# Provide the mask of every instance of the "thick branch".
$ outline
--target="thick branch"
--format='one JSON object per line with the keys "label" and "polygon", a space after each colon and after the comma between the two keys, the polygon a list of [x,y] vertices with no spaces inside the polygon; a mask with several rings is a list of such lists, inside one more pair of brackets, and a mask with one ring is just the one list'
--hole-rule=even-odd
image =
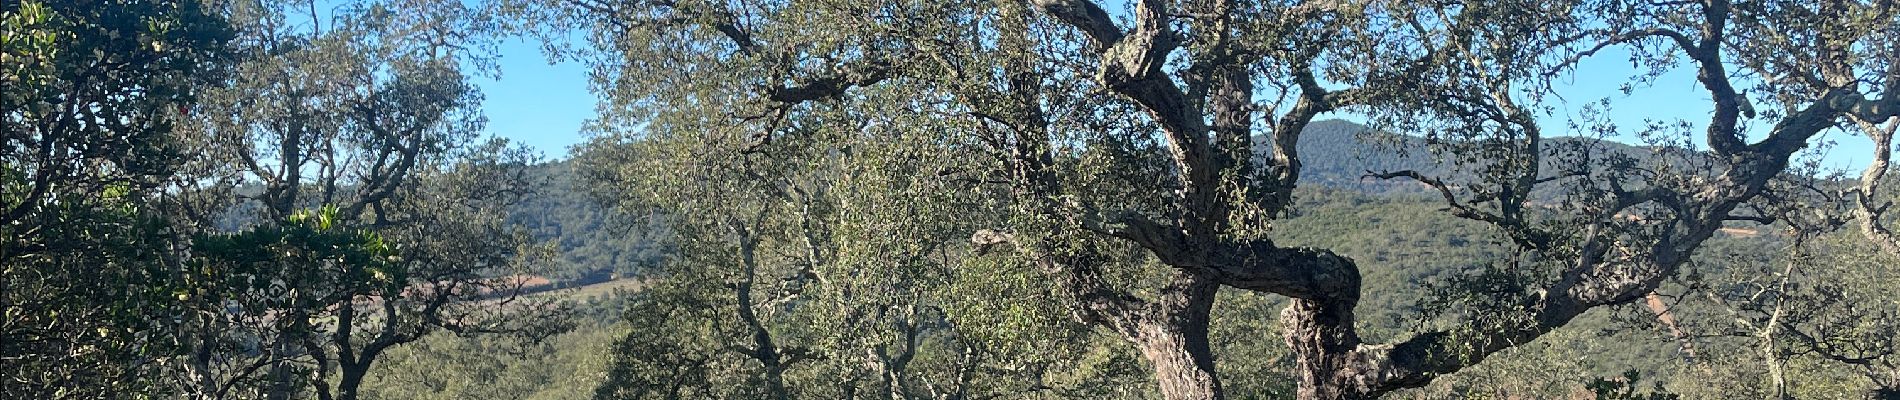
{"label": "thick branch", "polygon": [[1698,67],[1698,79],[1711,96],[1715,110],[1706,134],[1711,147],[1717,154],[1731,155],[1741,150],[1743,144],[1738,126],[1742,99],[1730,81],[1721,54],[1726,25],[1730,14],[1730,4],[1725,0],[1710,0],[1703,5],[1703,22],[1700,41],[1691,47],[1683,40],[1676,40]]}
{"label": "thick branch", "polygon": [[1856,119],[1862,129],[1874,142],[1874,157],[1862,175],[1858,190],[1854,195],[1854,216],[1858,219],[1862,234],[1885,251],[1894,254],[1900,254],[1900,236],[1896,236],[1881,220],[1886,210],[1891,206],[1892,202],[1877,200],[1888,171],[1893,150],[1892,142],[1896,128],[1900,126],[1900,119],[1895,119],[1884,127],[1877,127],[1865,120]]}
{"label": "thick branch", "polygon": [[1120,42],[1124,35],[1122,29],[1115,24],[1109,16],[1100,6],[1089,0],[1034,0],[1035,6],[1060,21],[1081,31],[1095,43],[1098,51],[1105,50]]}
{"label": "thick branch", "polygon": [[1324,249],[1279,247],[1269,240],[1222,240],[1199,246],[1190,245],[1190,238],[1179,229],[1136,216],[1122,216],[1116,222],[1107,224],[1087,224],[1091,230],[1132,241],[1148,250],[1164,264],[1213,279],[1223,285],[1240,289],[1277,294],[1304,299],[1328,299],[1346,292],[1356,293],[1359,280],[1357,265],[1349,259]]}
{"label": "thick branch", "polygon": [[842,96],[847,90],[855,87],[872,85],[887,79],[892,72],[889,64],[880,60],[866,61],[836,75],[814,78],[794,85],[773,87],[766,90],[767,97],[774,102],[788,105],[801,103],[809,101]]}
{"label": "thick branch", "polygon": [[1355,356],[1359,368],[1376,378],[1357,389],[1369,394],[1384,393],[1399,389],[1423,386],[1439,375],[1452,373],[1480,362],[1496,352],[1529,342],[1567,323],[1589,309],[1603,305],[1624,303],[1641,299],[1657,285],[1666,274],[1640,272],[1632,266],[1612,266],[1600,269],[1566,289],[1562,282],[1543,293],[1544,298],[1533,298],[1528,312],[1519,318],[1501,325],[1482,329],[1425,332],[1400,343],[1361,347]]}
{"label": "thick branch", "polygon": [[[1137,25],[1132,32],[1124,36],[1107,21],[1100,8],[1087,1],[1038,1],[1038,6],[1057,19],[1091,36],[1100,45],[1097,81],[1111,90],[1140,104],[1161,126],[1169,143],[1170,151],[1184,186],[1182,196],[1184,212],[1180,215],[1182,227],[1201,237],[1211,236],[1212,220],[1219,214],[1216,205],[1218,167],[1213,163],[1205,113],[1163,69],[1169,55],[1181,42],[1170,26],[1165,1],[1145,0],[1136,5],[1135,14]],[[1222,70],[1222,66],[1211,66],[1210,70]]]}
{"label": "thick branch", "polygon": [[[1842,88],[1834,88],[1823,92],[1817,101],[1777,122],[1768,137],[1748,147],[1748,151],[1761,153],[1758,159],[1771,161],[1780,160],[1778,164],[1785,166],[1789,156],[1807,146],[1807,141],[1825,130],[1834,126],[1840,117],[1866,102],[1860,94]],[[1756,174],[1766,174],[1763,179],[1779,173],[1781,168],[1777,167],[1772,171],[1745,171]]]}

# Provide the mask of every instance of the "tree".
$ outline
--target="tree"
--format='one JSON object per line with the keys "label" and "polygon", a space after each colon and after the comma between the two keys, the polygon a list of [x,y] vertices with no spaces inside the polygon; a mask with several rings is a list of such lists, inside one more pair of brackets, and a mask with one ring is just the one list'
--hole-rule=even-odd
{"label": "tree", "polygon": [[[867,107],[868,92],[899,91],[904,114],[936,116],[946,143],[976,143],[979,168],[947,171],[939,177],[988,183],[970,189],[1005,201],[971,213],[1001,213],[1003,224],[974,231],[976,245],[1013,247],[1048,280],[1078,319],[1114,332],[1141,352],[1165,398],[1223,398],[1206,333],[1215,291],[1222,286],[1292,298],[1281,319],[1284,338],[1296,361],[1301,398],[1367,398],[1426,383],[1567,324],[1589,309],[1643,299],[1728,220],[1766,220],[1753,210],[1778,199],[1774,185],[1798,150],[1846,118],[1891,119],[1898,97],[1868,98],[1861,85],[1893,85],[1880,49],[1893,22],[1883,5],[1608,1],[1421,4],[1390,2],[1134,2],[1121,17],[1088,0],[1029,2],[549,2],[536,9],[549,32],[589,29],[598,80],[614,111],[600,121],[686,135],[710,126],[750,132],[749,149],[768,149],[813,131],[797,128],[805,116],[834,107]],[[1460,291],[1447,301],[1466,310],[1470,322],[1385,343],[1365,343],[1357,331],[1355,310],[1366,289],[1357,263],[1330,251],[1276,244],[1273,220],[1287,212],[1301,173],[1298,138],[1313,117],[1349,106],[1374,112],[1386,128],[1427,136],[1435,159],[1473,173],[1471,178],[1428,176],[1415,170],[1375,172],[1376,178],[1412,178],[1439,192],[1455,215],[1488,223],[1518,251],[1465,282],[1489,286],[1491,292]],[[1714,101],[1704,152],[1668,146],[1645,158],[1606,153],[1588,140],[1547,147],[1538,112],[1554,105],[1547,95],[1554,76],[1607,47],[1633,46],[1637,61],[1660,70],[1679,64],[1695,70]],[[1782,109],[1757,113],[1742,93],[1770,99]],[[1766,137],[1749,142],[1747,124],[1761,125]],[[1789,64],[1776,54],[1805,54],[1807,62]]]}
{"label": "tree", "polygon": [[[1446,61],[1383,77],[1417,89],[1378,97],[1381,108],[1392,111],[1388,125],[1437,139],[1446,158],[1482,173],[1467,181],[1445,181],[1406,171],[1376,174],[1385,178],[1411,178],[1439,190],[1455,214],[1494,224],[1528,255],[1531,274],[1521,280],[1520,301],[1494,311],[1500,323],[1463,331],[1425,333],[1378,351],[1393,357],[1377,373],[1426,379],[1478,362],[1487,355],[1544,334],[1593,308],[1637,301],[1676,274],[1698,248],[1728,222],[1789,223],[1787,211],[1814,207],[1814,186],[1791,165],[1795,156],[1825,133],[1853,120],[1884,120],[1896,117],[1894,56],[1868,50],[1889,48],[1896,23],[1891,2],[1794,4],[1767,2],[1626,3],[1608,2],[1470,7],[1422,6],[1405,16],[1406,26],[1447,27],[1445,33],[1376,47],[1397,50],[1397,54],[1374,53],[1374,61],[1423,56]],[[1661,149],[1643,161],[1580,148],[1549,149],[1537,114],[1548,112],[1549,80],[1602,50],[1623,45],[1647,72],[1632,85],[1650,83],[1671,67],[1696,71],[1698,87],[1710,93],[1713,111],[1697,141],[1689,123],[1661,124],[1626,132],[1586,110],[1576,123],[1604,136],[1634,133]],[[1561,201],[1540,205],[1533,193],[1560,186]],[[1789,61],[1784,54],[1809,54],[1800,61]],[[1570,167],[1547,170],[1550,159]]]}
{"label": "tree", "polygon": [[178,147],[171,131],[179,108],[188,106],[202,83],[222,70],[228,25],[203,4],[195,1],[129,1],[100,4],[70,1],[12,1],[0,6],[0,239],[0,377],[0,393],[27,398],[127,398],[153,393],[153,360],[170,352],[162,335],[168,321],[150,318],[172,309],[166,238],[169,228],[152,207],[153,190],[172,172]]}
{"label": "tree", "polygon": [[[1821,369],[1844,368],[1865,379],[1873,388],[1862,395],[1880,399],[1900,393],[1900,371],[1893,356],[1900,349],[1892,339],[1898,331],[1890,308],[1893,271],[1884,268],[1899,251],[1886,211],[1894,194],[1883,190],[1894,149],[1892,140],[1900,119],[1849,113],[1845,130],[1866,136],[1873,143],[1872,160],[1856,181],[1845,179],[1799,179],[1800,187],[1810,200],[1770,209],[1795,241],[1785,256],[1730,263],[1728,276],[1708,280],[1704,298],[1726,312],[1710,331],[1753,339],[1767,370],[1767,386],[1775,398],[1847,395],[1841,392],[1792,396],[1802,382],[1791,382],[1790,366],[1805,360]],[[1888,79],[1885,96],[1892,97],[1894,60],[1884,60]],[[1900,43],[1892,40],[1864,44],[1869,49],[1892,48]],[[1835,232],[1852,224],[1857,236]],[[1892,17],[1891,9],[1865,17]],[[1870,112],[1884,106],[1868,105]],[[1835,9],[1840,15],[1856,15]],[[1835,279],[1847,275],[1856,279]]]}
{"label": "tree", "polygon": [[[315,3],[243,2],[230,8],[240,27],[241,64],[223,87],[207,92],[187,130],[195,135],[197,152],[168,192],[178,221],[220,243],[250,243],[299,249],[316,243],[240,240],[244,235],[270,237],[310,209],[330,210],[320,214],[332,229],[372,232],[395,259],[360,263],[272,257],[227,257],[256,250],[194,246],[194,255],[212,268],[188,269],[183,278],[195,286],[183,340],[191,348],[176,381],[193,396],[219,398],[239,395],[229,386],[278,399],[311,389],[318,398],[354,399],[376,360],[388,350],[442,330],[460,333],[505,333],[544,337],[562,329],[561,313],[537,302],[523,305],[519,297],[533,267],[545,265],[549,253],[519,228],[505,223],[505,211],[536,187],[526,178],[529,152],[499,139],[481,138],[480,93],[467,81],[464,64],[481,65],[484,22],[457,2],[362,2],[337,7],[327,16],[315,13]],[[241,230],[238,238],[219,239],[219,229]],[[308,22],[295,14],[310,6]]]}
{"label": "tree", "polygon": [[[492,335],[466,336],[439,333],[414,344],[393,349],[368,377],[361,393],[365,399],[449,400],[475,398],[562,399],[586,398],[605,377],[613,339],[625,330],[624,326],[608,325],[603,322],[583,321],[573,330],[539,344],[523,343]],[[605,315],[617,302],[589,302],[584,308]]]}
{"label": "tree", "polygon": [[792,122],[813,131],[768,148],[747,149],[749,132],[679,120],[665,122],[678,129],[640,133],[606,132],[581,149],[575,161],[594,187],[624,212],[649,213],[669,225],[676,257],[663,265],[625,314],[632,329],[617,345],[613,372],[597,393],[602,398],[697,397],[724,398],[932,398],[982,396],[1039,376],[1017,377],[984,369],[1016,364],[993,356],[1003,352],[967,337],[979,317],[946,312],[955,297],[942,293],[958,254],[970,251],[962,224],[970,220],[953,203],[970,200],[920,168],[944,168],[958,155],[920,144],[935,131],[918,128],[916,116],[891,113],[892,124],[861,124],[863,131],[839,130],[825,121],[858,114],[859,110],[833,109],[839,114],[813,113]]}
{"label": "tree", "polygon": [[[1142,266],[1144,261],[1111,259],[1134,242],[1171,247],[1187,237],[1166,238],[1161,224],[1179,225],[1196,240],[1213,241],[1230,226],[1257,230],[1266,216],[1283,211],[1291,192],[1264,189],[1297,179],[1296,131],[1343,96],[1321,89],[1311,68],[1321,48],[1281,51],[1272,47],[1331,35],[1335,30],[1303,18],[1339,15],[1333,10],[1311,7],[1200,10],[1224,21],[1192,21],[1213,27],[1234,20],[1217,32],[1196,30],[1190,53],[1204,59],[1184,89],[1164,74],[1162,60],[1179,45],[1167,21],[1175,13],[1148,2],[1141,7],[1142,29],[1125,35],[1092,3],[1042,4],[1062,21],[1079,25],[1092,37],[1061,37],[1060,28],[1041,23],[1025,5],[1002,3],[885,4],[888,14],[843,4],[737,5],[662,2],[625,5],[578,3],[571,10],[584,13],[577,23],[604,26],[598,39],[612,57],[601,62],[632,107],[674,106],[663,99],[690,99],[749,118],[744,126],[757,129],[760,146],[779,140],[778,122],[801,115],[821,99],[845,97],[847,88],[902,81],[915,101],[916,112],[945,118],[949,131],[978,133],[958,138],[978,144],[983,168],[948,171],[947,179],[992,183],[979,191],[1008,197],[1009,225],[981,231],[979,245],[1013,244],[1075,301],[1077,317],[1110,328],[1137,346],[1156,367],[1164,395],[1173,398],[1218,396],[1219,388],[1204,334],[1216,284],[1212,276],[1182,270],[1163,277],[1167,284],[1149,286],[1154,298],[1142,299],[1103,283],[1103,267]],[[1272,130],[1279,133],[1270,168],[1254,168],[1255,157],[1241,155],[1252,148],[1251,65],[1257,62],[1284,68],[1274,81],[1299,102]],[[1203,265],[1203,256],[1167,248],[1154,252],[1166,263]],[[1163,157],[1166,147],[1146,135],[1158,127],[1172,140],[1192,141]],[[1085,96],[1091,90],[1118,90],[1127,98]],[[1089,81],[1098,60],[1108,82]],[[809,40],[825,44],[805,50],[784,46]],[[784,25],[797,18],[814,18],[827,24]],[[818,69],[801,67],[817,60],[833,67]],[[1149,109],[1153,118],[1122,118]],[[1223,116],[1212,126],[1205,120],[1214,113]],[[1219,131],[1218,147],[1206,137]],[[1288,19],[1263,17],[1285,11]]]}
{"label": "tree", "polygon": [[[188,394],[201,398],[257,397],[261,392],[246,393],[270,387],[263,377],[253,373],[261,369],[290,361],[303,354],[284,352],[285,348],[268,348],[277,335],[309,335],[323,328],[312,322],[311,311],[340,304],[354,308],[357,296],[365,292],[380,294],[407,289],[407,272],[396,249],[376,233],[339,226],[335,208],[294,213],[283,222],[236,233],[207,235],[194,241],[191,282],[179,297],[190,308],[204,313],[193,322],[216,325],[220,332],[204,334],[192,347],[185,370],[201,392]],[[233,368],[228,371],[216,371],[217,367]]]}

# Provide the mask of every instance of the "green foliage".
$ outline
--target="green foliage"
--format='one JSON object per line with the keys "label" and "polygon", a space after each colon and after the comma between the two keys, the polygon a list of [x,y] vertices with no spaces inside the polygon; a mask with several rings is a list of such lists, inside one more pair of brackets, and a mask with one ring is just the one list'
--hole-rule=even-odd
{"label": "green foliage", "polygon": [[299,357],[304,351],[287,346],[319,343],[332,332],[328,325],[343,325],[355,328],[364,323],[353,315],[372,303],[395,302],[417,286],[401,249],[373,231],[339,225],[335,207],[298,211],[279,223],[262,225],[240,232],[205,234],[193,241],[193,254],[175,297],[188,310],[179,339],[186,347],[177,360],[181,374],[188,372],[200,378],[196,381],[178,382],[184,391],[216,396],[262,396],[272,384],[254,373],[259,369]]}
{"label": "green foliage", "polygon": [[314,394],[348,400],[356,398],[358,385],[383,353],[442,330],[518,335],[530,341],[555,334],[570,325],[557,304],[525,302],[517,297],[534,277],[551,269],[552,251],[506,220],[508,209],[534,193],[526,173],[534,158],[529,150],[482,133],[481,96],[468,75],[482,72],[488,56],[491,23],[459,1],[349,1],[322,15],[302,1],[231,2],[225,9],[237,26],[235,71],[199,95],[198,117],[178,126],[192,152],[168,188],[169,211],[184,231],[206,235],[198,248],[211,268],[188,268],[181,275],[215,297],[196,303],[182,342],[194,348],[175,360],[186,373],[174,383],[192,395],[219,397],[229,393]]}
{"label": "green foliage", "polygon": [[[194,276],[196,287],[178,294],[180,300],[203,295],[207,304],[219,304],[237,300],[245,312],[262,314],[282,310],[305,310],[347,301],[359,295],[397,293],[413,283],[398,250],[385,242],[381,236],[369,230],[347,228],[336,224],[334,206],[313,211],[299,211],[279,224],[266,225],[242,232],[208,235],[194,240],[194,250],[198,256],[191,267],[203,272]],[[262,295],[258,297],[240,295],[247,292]],[[252,299],[263,300],[259,303],[242,301]]]}
{"label": "green foliage", "polygon": [[102,398],[143,398],[162,394],[161,370],[134,362],[172,354],[176,349],[165,334],[173,322],[163,317],[184,312],[173,295],[179,284],[170,269],[168,225],[146,206],[124,199],[66,197],[40,207],[27,218],[50,220],[27,236],[9,236],[7,243],[0,243],[0,302],[5,314],[0,320],[0,376],[0,392],[30,398],[59,399]]}
{"label": "green foliage", "polygon": [[[539,33],[583,38],[597,49],[561,49],[589,61],[604,101],[593,140],[568,161],[537,165],[525,149],[482,136],[481,95],[468,76],[489,71],[496,21],[456,0],[352,1],[319,15],[316,3],[22,0],[0,6],[0,393],[23,398],[623,398],[1154,398],[1156,357],[1133,348],[1155,326],[1206,329],[1229,398],[1290,398],[1302,371],[1279,336],[1285,297],[1257,292],[1209,294],[1220,310],[1204,321],[1168,313],[1175,278],[1222,268],[1157,258],[1170,244],[1126,230],[1129,221],[1161,221],[1218,250],[1233,242],[1324,248],[1353,260],[1354,351],[1417,336],[1491,340],[1484,334],[1555,322],[1507,348],[1449,355],[1463,371],[1398,395],[1425,398],[1552,398],[1589,392],[1600,399],[1892,396],[1900,391],[1895,261],[1856,241],[1832,237],[1792,249],[1782,236],[1702,238],[1741,208],[1827,211],[1788,195],[1833,185],[1786,176],[1771,187],[1706,186],[1755,167],[1778,173],[1787,157],[1736,157],[1718,129],[1711,158],[1682,136],[1692,125],[1657,123],[1635,133],[1656,147],[1636,148],[1589,138],[1541,137],[1536,116],[1555,113],[1537,82],[1565,69],[1576,41],[1635,21],[1697,33],[1695,16],[1644,7],[1715,7],[1671,2],[1439,3],[1350,3],[1290,19],[1271,1],[1203,14],[1198,3],[1165,3],[1169,46],[1147,71],[1120,70],[1143,40],[1112,43],[1072,21],[1075,2],[498,2]],[[1795,3],[1742,3],[1730,37],[1697,49],[1657,50],[1649,40],[1628,41],[1639,66],[1665,71],[1684,53],[1728,49],[1745,90],[1716,103],[1750,107],[1743,122],[1783,130],[1783,118],[1861,80],[1852,70],[1891,71],[1892,57],[1842,57],[1813,78],[1785,55],[1813,58],[1892,45],[1890,12],[1864,4],[1831,2],[1816,14]],[[1328,101],[1377,102],[1376,124],[1423,135],[1390,134],[1342,121],[1316,121],[1298,136],[1303,165],[1284,158],[1261,126],[1232,132],[1176,119],[1216,108],[1265,121],[1318,79],[1324,84],[1397,84]],[[1544,284],[1588,275],[1651,274],[1618,288],[1666,304],[1535,320]],[[568,285],[639,275],[641,291],[580,302],[521,295],[526,277],[548,275]],[[1600,254],[1620,261],[1557,275],[1583,244],[1572,235],[1593,218],[1611,218]],[[1209,184],[1185,173],[1202,149],[1230,161],[1271,155],[1271,162],[1221,164]],[[1366,172],[1402,169],[1445,179],[1445,199],[1430,185],[1364,178]],[[1244,90],[1230,92],[1208,68],[1246,54]],[[1693,254],[1692,271],[1658,286],[1642,256],[1677,263]],[[1451,197],[1471,198],[1465,217],[1495,209],[1504,223],[1480,224],[1444,212]],[[1591,107],[1574,124],[1598,137],[1622,132]],[[1614,208],[1617,199],[1657,188],[1673,193]],[[1201,200],[1221,204],[1221,220],[1197,221]],[[1280,173],[1298,165],[1308,186],[1296,193]],[[1783,107],[1756,115],[1744,93]],[[1479,49],[1466,66],[1437,52]],[[1154,83],[1187,85],[1185,92],[1147,92]],[[1749,150],[1801,146],[1805,136]],[[1376,70],[1404,61],[1399,77]],[[1253,98],[1271,87],[1279,104]]]}
{"label": "green foliage", "polygon": [[1222,292],[1216,306],[1220,311],[1210,324],[1210,335],[1224,387],[1232,399],[1285,399],[1294,397],[1296,388],[1292,356],[1278,336],[1281,331],[1278,315],[1289,301],[1272,296],[1234,291]]}
{"label": "green foliage", "polygon": [[1637,393],[1638,383],[1643,374],[1634,369],[1626,371],[1620,378],[1596,378],[1585,386],[1594,393],[1596,400],[1676,400],[1682,397],[1662,391],[1659,383],[1651,392],[1643,393]]}
{"label": "green foliage", "polygon": [[1893,290],[1899,284],[1891,254],[1884,253],[1855,232],[1838,232],[1810,238],[1765,235],[1761,238],[1729,240],[1709,248],[1698,264],[1697,274],[1684,279],[1682,287],[1668,289],[1682,292],[1683,301],[1677,308],[1685,330],[1698,337],[1692,342],[1703,356],[1689,373],[1735,382],[1720,390],[1684,385],[1674,389],[1688,398],[1718,398],[1744,392],[1771,398],[1782,392],[1796,398],[1846,398],[1872,396],[1895,386],[1896,369],[1892,366],[1900,324],[1894,321],[1895,305],[1900,303]]}
{"label": "green foliage", "polygon": [[541,400],[589,399],[593,389],[605,378],[614,338],[627,329],[624,325],[608,325],[585,323],[572,330],[549,338],[539,344],[524,344],[493,336],[464,336],[445,333],[433,334],[411,345],[392,350],[376,367],[364,384],[362,396],[366,399],[416,400],[450,400],[475,398]]}
{"label": "green foliage", "polygon": [[731,316],[716,313],[732,307],[730,303],[720,304],[722,299],[693,296],[691,291],[659,286],[643,291],[625,310],[625,323],[630,329],[610,347],[615,358],[608,372],[607,378],[600,386],[594,398],[740,398],[761,396],[758,379],[765,375],[742,356],[727,349],[737,334],[731,332]]}
{"label": "green foliage", "polygon": [[169,354],[175,349],[164,334],[170,327],[166,317],[180,312],[171,297],[176,258],[170,251],[173,225],[159,217],[151,201],[158,192],[152,189],[179,163],[171,126],[207,76],[217,76],[230,32],[225,19],[199,1],[113,1],[26,0],[0,3],[0,204],[0,339],[0,392],[9,397],[45,399],[140,398],[161,395],[159,367],[144,361]]}
{"label": "green foliage", "polygon": [[[860,110],[816,110],[787,120],[801,134],[777,139],[770,148],[747,150],[744,132],[679,115],[662,117],[642,132],[602,137],[586,145],[574,160],[590,186],[625,214],[654,215],[672,231],[666,246],[678,250],[648,275],[656,279],[626,310],[631,331],[616,345],[617,357],[600,398],[698,397],[719,398],[785,397],[828,398],[900,395],[923,397],[1031,392],[1128,394],[1131,353],[1099,347],[1099,336],[1067,321],[1067,314],[1048,302],[1047,288],[1008,254],[976,255],[966,246],[968,231],[997,217],[976,208],[991,206],[962,179],[938,179],[934,168],[957,170],[959,164],[984,162],[959,151],[943,151],[934,118],[902,112],[902,92],[880,92]],[[849,132],[829,127],[870,114],[904,122]],[[1049,351],[1052,336],[1063,351]]]}

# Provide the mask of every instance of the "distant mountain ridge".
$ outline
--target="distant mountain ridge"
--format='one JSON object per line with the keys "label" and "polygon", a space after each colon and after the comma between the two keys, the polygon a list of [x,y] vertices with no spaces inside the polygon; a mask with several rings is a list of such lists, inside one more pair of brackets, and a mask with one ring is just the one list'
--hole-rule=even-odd
{"label": "distant mountain ridge", "polygon": [[[527,167],[531,176],[542,185],[537,193],[509,209],[508,221],[521,225],[537,238],[557,246],[561,256],[546,275],[561,285],[594,283],[639,274],[665,260],[671,250],[666,248],[665,237],[670,234],[658,219],[628,217],[600,204],[584,187],[572,161],[558,160]],[[1345,120],[1322,120],[1309,125],[1300,139],[1302,186],[1341,190],[1372,196],[1431,194],[1429,187],[1407,179],[1383,180],[1363,177],[1367,171],[1392,171],[1410,169],[1453,182],[1468,181],[1470,176],[1457,175],[1452,167],[1439,163],[1426,149],[1425,138],[1375,131],[1366,126]],[[1634,154],[1648,153],[1642,148],[1603,141],[1606,150]],[[1590,139],[1554,138],[1551,143]]]}
{"label": "distant mountain ridge", "polygon": [[[1356,191],[1371,194],[1410,194],[1427,193],[1430,189],[1419,183],[1406,179],[1385,180],[1364,177],[1369,170],[1375,172],[1411,170],[1450,182],[1465,181],[1472,178],[1468,172],[1461,172],[1449,164],[1440,162],[1428,151],[1426,138],[1378,131],[1364,125],[1349,121],[1333,119],[1313,122],[1304,130],[1297,145],[1302,163],[1301,184]],[[1597,146],[1601,154],[1623,154],[1639,159],[1647,158],[1654,152],[1645,148],[1605,140],[1576,137],[1557,137],[1545,139],[1545,148],[1584,141]],[[1546,160],[1545,174],[1555,170],[1554,160]],[[1257,140],[1261,153],[1265,151],[1265,140]]]}

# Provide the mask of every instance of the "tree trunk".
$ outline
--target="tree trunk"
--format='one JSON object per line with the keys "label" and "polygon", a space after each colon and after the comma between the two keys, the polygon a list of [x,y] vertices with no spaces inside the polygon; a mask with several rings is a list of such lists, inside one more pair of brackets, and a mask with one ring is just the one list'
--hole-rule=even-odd
{"label": "tree trunk", "polygon": [[1319,300],[1296,299],[1282,312],[1283,332],[1284,338],[1296,360],[1298,391],[1298,398],[1307,400],[1358,399],[1377,397],[1363,392],[1364,385],[1355,383],[1366,378],[1354,359],[1360,340],[1354,328],[1354,310],[1357,299],[1356,292],[1347,299]]}
{"label": "tree trunk", "polygon": [[1124,337],[1137,346],[1143,356],[1151,363],[1162,397],[1169,400],[1203,400],[1225,398],[1215,371],[1212,352],[1207,338],[1209,317],[1218,285],[1213,280],[1181,272],[1174,284],[1164,289],[1161,294],[1137,320],[1125,325]]}
{"label": "tree trunk", "polygon": [[365,362],[354,366],[347,365],[340,368],[341,375],[338,385],[335,400],[356,400],[358,397],[358,391],[361,384],[369,369],[369,363]]}
{"label": "tree trunk", "polygon": [[1768,382],[1774,400],[1783,400],[1790,399],[1787,389],[1786,369],[1787,359],[1778,349],[1775,344],[1774,332],[1780,328],[1778,325],[1779,307],[1776,308],[1774,315],[1762,329],[1758,337],[1761,341],[1759,350],[1767,368]]}
{"label": "tree trunk", "polygon": [[1217,399],[1225,398],[1213,368],[1212,355],[1204,331],[1197,334],[1161,325],[1152,325],[1143,338],[1137,340],[1137,345],[1144,357],[1154,365],[1154,375],[1164,399],[1175,400],[1200,399]]}

